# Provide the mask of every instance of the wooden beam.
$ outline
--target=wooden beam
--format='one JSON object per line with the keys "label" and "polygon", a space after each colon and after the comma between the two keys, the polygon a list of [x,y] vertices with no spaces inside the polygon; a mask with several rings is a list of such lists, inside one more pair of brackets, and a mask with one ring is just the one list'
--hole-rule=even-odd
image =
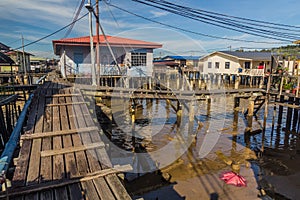
{"label": "wooden beam", "polygon": [[87,150],[92,149],[101,148],[105,147],[105,144],[102,142],[96,142],[98,143],[94,143],[78,146],[76,146],[65,148],[53,150],[42,151],[41,153],[41,157],[51,156],[65,154],[75,152]]}
{"label": "wooden beam", "polygon": [[300,108],[300,106],[296,105],[289,104],[285,103],[276,102],[275,105],[277,105],[281,106],[295,109],[299,110]]}
{"label": "wooden beam", "polygon": [[43,132],[31,134],[26,134],[21,136],[21,140],[28,140],[32,139],[43,138],[57,136],[69,135],[71,134],[87,132],[93,131],[97,131],[99,130],[98,127],[94,126],[92,127],[82,128],[66,130],[51,132]]}
{"label": "wooden beam", "polygon": [[[9,188],[9,196],[19,196],[37,192],[45,190],[49,190],[77,183],[96,179],[97,178],[106,176],[111,174],[115,174],[120,172],[133,170],[131,169],[133,168],[129,165],[126,165],[122,166],[117,166],[113,168],[110,168],[101,170],[91,173],[89,173],[84,176],[80,176],[67,180],[57,180],[49,182],[40,183],[37,185],[28,186],[16,188]],[[0,194],[0,198],[6,198],[6,194],[7,193],[3,192]]]}
{"label": "wooden beam", "polygon": [[88,102],[72,102],[68,103],[63,103],[51,104],[45,105],[49,107],[54,106],[62,106],[73,105],[88,104]]}
{"label": "wooden beam", "polygon": [[53,95],[46,95],[46,98],[59,97],[71,97],[76,96],[74,97],[82,95],[80,94],[55,94]]}

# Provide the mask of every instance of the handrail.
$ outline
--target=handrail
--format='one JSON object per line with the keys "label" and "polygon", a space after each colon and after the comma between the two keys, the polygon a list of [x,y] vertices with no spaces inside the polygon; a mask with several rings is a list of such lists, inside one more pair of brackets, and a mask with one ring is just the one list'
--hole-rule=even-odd
{"label": "handrail", "polygon": [[15,127],[8,141],[5,146],[4,150],[0,158],[0,172],[6,172],[11,161],[15,150],[19,141],[21,130],[23,126],[24,120],[25,120],[27,111],[30,105],[33,98],[34,94],[31,94],[29,98],[25,104],[21,113],[19,117]]}

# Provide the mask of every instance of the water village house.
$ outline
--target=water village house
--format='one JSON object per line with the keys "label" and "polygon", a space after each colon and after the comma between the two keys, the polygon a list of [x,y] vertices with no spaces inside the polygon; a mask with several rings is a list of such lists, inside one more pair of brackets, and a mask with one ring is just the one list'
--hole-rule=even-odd
{"label": "water village house", "polygon": [[256,76],[262,76],[266,70],[271,69],[271,52],[248,52],[226,51],[217,51],[219,52],[214,52],[203,57],[199,61],[203,63],[203,74],[236,74]]}
{"label": "water village house", "polygon": [[[162,48],[161,44],[113,36],[106,36],[115,56],[116,60],[122,71],[129,76],[151,76],[153,71],[153,50],[156,48]],[[91,70],[90,41],[89,35],[84,37],[74,38],[69,38],[58,40],[54,40],[53,43],[54,53],[60,57],[61,74],[65,77],[71,74],[90,74]],[[104,37],[100,34],[100,75],[119,75],[119,73],[114,60],[108,48]],[[93,36],[94,46],[96,46],[97,36]]]}
{"label": "water village house", "polygon": [[[199,61],[200,57],[198,56],[166,56],[162,58],[154,60],[154,71],[158,73],[169,73],[170,75],[174,74],[174,75],[178,73],[178,69],[182,70],[182,72],[186,74],[189,78],[193,79],[194,78],[198,79],[200,75]],[[171,78],[174,76],[170,76]]]}
{"label": "water village house", "polygon": [[[10,47],[0,42],[0,52],[1,52],[10,57],[14,62],[13,68],[12,69],[10,65],[6,65],[2,64],[0,71],[3,72],[11,72],[11,70],[14,72],[24,72],[24,70],[25,66],[28,72],[30,69],[30,55],[32,55],[32,54],[25,52],[24,53],[21,51],[13,50],[12,51]],[[24,59],[22,58],[25,58],[25,62],[23,61]]]}

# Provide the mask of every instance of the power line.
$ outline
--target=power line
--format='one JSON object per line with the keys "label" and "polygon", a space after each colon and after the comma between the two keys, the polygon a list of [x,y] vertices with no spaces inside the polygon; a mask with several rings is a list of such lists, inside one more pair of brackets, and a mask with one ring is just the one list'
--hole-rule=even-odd
{"label": "power line", "polygon": [[[81,2],[77,10],[76,14],[73,19],[72,22],[76,21],[77,20],[84,5],[85,1],[86,0],[81,0]],[[75,24],[74,22],[69,28],[65,34],[63,38],[67,38],[71,32]]]}
{"label": "power line", "polygon": [[76,20],[61,28],[41,38],[27,44],[23,46],[13,49],[13,50],[17,50],[22,48],[25,47],[26,47],[41,41],[53,35],[54,35],[70,26],[80,20],[87,16],[90,13],[87,13],[85,14]]}
{"label": "power line", "polygon": [[[225,16],[224,18],[222,14],[210,14],[210,12],[207,12],[203,10],[200,11],[197,9],[186,7],[162,0],[163,1],[148,0],[148,1],[165,6],[172,9],[176,11],[180,10],[182,14],[183,13],[187,13],[195,17],[199,17],[203,19],[210,20],[211,20],[218,23],[224,24],[224,21],[227,25],[250,30],[258,31],[262,33],[270,33],[270,34],[279,36],[282,35],[288,38],[295,39],[299,39],[292,36],[299,36],[299,34],[292,33],[286,32],[278,32],[279,27],[271,26],[263,24],[258,24],[245,21],[237,20],[226,17]],[[280,30],[285,30],[295,32],[300,32],[299,28],[298,30],[286,29],[280,26]],[[270,30],[266,29],[262,29],[262,27],[269,28]],[[253,25],[252,26],[244,25],[245,24]],[[201,17],[201,16],[205,16],[206,17]],[[275,29],[276,31],[271,30]]]}
{"label": "power line", "polygon": [[227,21],[221,20],[212,19],[205,16],[204,17],[200,15],[196,15],[195,12],[190,12],[191,8],[187,9],[183,9],[178,5],[170,3],[171,2],[163,1],[147,0],[146,2],[141,0],[132,0],[136,2],[137,2],[153,7],[179,15],[184,17],[202,22],[207,24],[212,25],[231,30],[249,34],[251,35],[258,36],[266,38],[279,40],[288,42],[292,42],[293,41],[288,39],[290,39],[297,40],[298,38],[293,36],[288,33],[286,33],[271,31],[243,25],[244,24],[239,24],[231,22],[229,24]]}
{"label": "power line", "polygon": [[119,7],[113,4],[111,4],[109,5],[120,10],[127,13],[132,15],[143,19],[154,23],[162,25],[167,27],[189,33],[206,37],[210,37],[210,38],[226,40],[244,42],[256,43],[267,44],[287,44],[287,42],[263,42],[251,40],[235,39],[231,38],[223,37],[212,35],[201,33],[189,30],[175,26],[161,22],[151,19],[148,18],[137,14]]}

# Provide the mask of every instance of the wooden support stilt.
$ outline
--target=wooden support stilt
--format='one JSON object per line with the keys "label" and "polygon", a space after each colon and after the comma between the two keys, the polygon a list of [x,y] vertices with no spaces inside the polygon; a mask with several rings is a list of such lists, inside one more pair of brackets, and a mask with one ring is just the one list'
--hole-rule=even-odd
{"label": "wooden support stilt", "polygon": [[195,111],[194,108],[195,110],[194,104],[194,100],[191,100],[189,103],[189,119],[188,132],[189,134],[193,134],[194,120]]}
{"label": "wooden support stilt", "polygon": [[[291,125],[293,114],[293,108],[288,107],[286,119],[286,130],[289,131],[290,131],[291,127]],[[294,97],[289,97],[288,102],[289,104],[293,104],[294,100]]]}
{"label": "wooden support stilt", "polygon": [[[278,130],[281,126],[282,120],[283,109],[283,107],[281,104],[279,107],[278,120],[277,125],[278,123]],[[284,96],[282,95],[280,95],[280,103],[283,103],[284,101]]]}
{"label": "wooden support stilt", "polygon": [[[293,121],[292,130],[295,131],[296,131],[297,124],[299,115],[298,112],[300,111],[296,109],[294,109],[293,114]],[[299,106],[300,102],[300,99],[299,98],[295,98],[295,105]]]}
{"label": "wooden support stilt", "polygon": [[210,116],[211,110],[211,98],[208,98],[207,101],[207,116]]}
{"label": "wooden support stilt", "polygon": [[240,104],[240,99],[239,97],[235,97],[234,100],[234,114],[233,125],[234,129],[237,129],[238,123],[239,108]]}
{"label": "wooden support stilt", "polygon": [[252,130],[253,117],[254,107],[254,102],[255,98],[254,97],[250,97],[249,100],[248,112],[247,119],[247,128],[246,132],[251,132]]}
{"label": "wooden support stilt", "polygon": [[181,123],[182,113],[182,106],[180,102],[178,100],[177,105],[177,110],[176,114],[177,118],[177,124],[179,127]]}

